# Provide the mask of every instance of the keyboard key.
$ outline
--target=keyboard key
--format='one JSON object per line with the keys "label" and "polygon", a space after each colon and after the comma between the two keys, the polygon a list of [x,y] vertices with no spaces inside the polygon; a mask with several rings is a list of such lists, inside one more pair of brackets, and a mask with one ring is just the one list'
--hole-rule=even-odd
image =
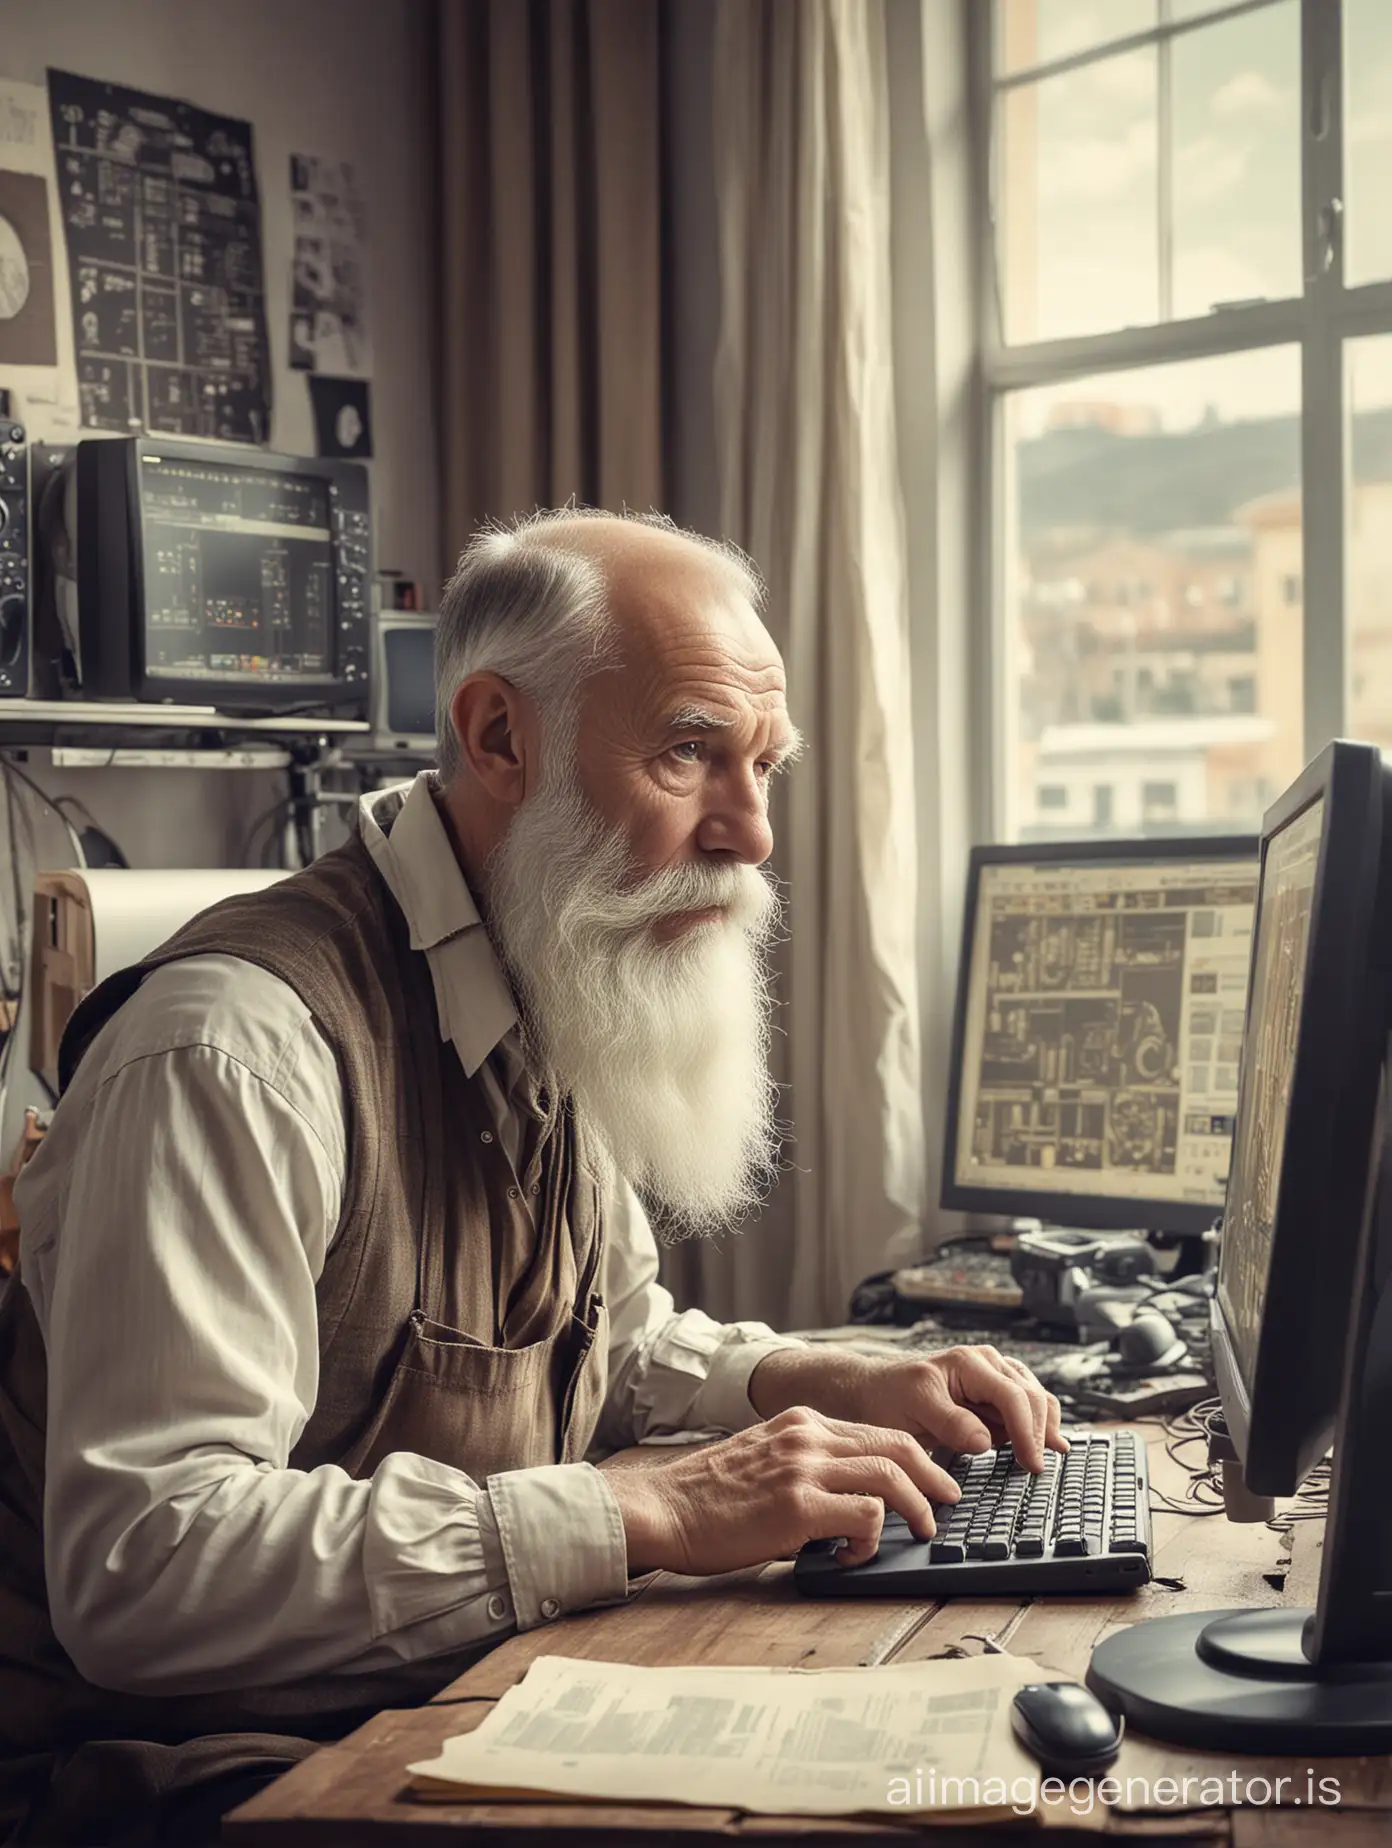
{"label": "keyboard key", "polygon": [[1054,1549],[1055,1556],[1068,1557],[1090,1556],[1096,1554],[1101,1550],[1093,1536],[1073,1534],[1060,1537],[1055,1540]]}
{"label": "keyboard key", "polygon": [[987,1560],[1007,1559],[1010,1555],[1010,1546],[1008,1538],[997,1536],[987,1540],[981,1548],[980,1557]]}
{"label": "keyboard key", "polygon": [[1022,1535],[1017,1538],[1015,1549],[1016,1556],[1022,1558],[1035,1558],[1042,1557],[1044,1553],[1044,1542],[1041,1536],[1033,1535]]}
{"label": "keyboard key", "polygon": [[947,1539],[936,1539],[930,1545],[929,1556],[931,1563],[960,1563],[968,1556],[963,1542]]}
{"label": "keyboard key", "polygon": [[1146,1543],[1143,1539],[1133,1536],[1114,1536],[1111,1545],[1111,1551],[1119,1553],[1145,1553],[1149,1550]]}

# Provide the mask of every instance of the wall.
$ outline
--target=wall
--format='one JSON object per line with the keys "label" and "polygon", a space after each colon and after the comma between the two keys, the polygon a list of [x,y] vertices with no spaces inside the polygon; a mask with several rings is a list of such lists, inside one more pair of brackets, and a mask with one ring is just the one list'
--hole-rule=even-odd
{"label": "wall", "polygon": [[[253,122],[262,206],[267,314],[274,374],[273,447],[312,455],[314,443],[306,380],[287,366],[291,249],[288,156],[294,151],[352,160],[363,185],[371,244],[369,285],[374,351],[372,402],[376,457],[372,471],[377,558],[436,590],[442,561],[436,493],[429,159],[430,68],[427,39],[431,10],[414,0],[86,0],[0,0],[0,76],[41,84],[50,65],[180,98]],[[257,772],[51,769],[40,752],[24,765],[51,793],[72,793],[120,842],[134,866],[238,865],[250,822],[284,791],[283,778]],[[52,817],[36,814],[40,864],[67,865],[72,856]],[[12,1146],[15,1097],[0,1128],[0,1159]]]}
{"label": "wall", "polygon": [[294,151],[353,160],[362,178],[371,239],[370,288],[376,376],[373,383],[374,479],[379,560],[433,584],[440,567],[431,363],[429,198],[427,193],[428,9],[412,0],[161,0],[0,0],[0,75],[41,84],[50,65],[180,98],[253,122],[262,206],[267,310],[274,376],[272,445],[289,453],[313,454],[314,443],[306,380],[287,366],[291,249],[288,157]]}

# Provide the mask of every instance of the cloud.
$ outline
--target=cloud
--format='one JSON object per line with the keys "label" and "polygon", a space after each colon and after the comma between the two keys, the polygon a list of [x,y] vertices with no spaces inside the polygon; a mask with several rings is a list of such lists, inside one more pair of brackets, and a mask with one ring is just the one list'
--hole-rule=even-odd
{"label": "cloud", "polygon": [[1222,122],[1253,115],[1269,116],[1284,108],[1286,101],[1285,92],[1263,74],[1253,69],[1236,74],[1214,92],[1210,105],[1212,115]]}
{"label": "cloud", "polygon": [[1181,197],[1188,204],[1206,203],[1222,197],[1241,186],[1247,175],[1252,149],[1250,143],[1223,136],[1203,135],[1180,146],[1176,151],[1176,180]]}
{"label": "cloud", "polygon": [[1095,136],[1058,142],[1051,138],[1044,143],[1039,162],[1039,187],[1041,200],[1049,203],[1082,201],[1093,202],[1122,199],[1132,194],[1140,183],[1152,180],[1156,165],[1156,142],[1153,122],[1138,121],[1114,139]]}

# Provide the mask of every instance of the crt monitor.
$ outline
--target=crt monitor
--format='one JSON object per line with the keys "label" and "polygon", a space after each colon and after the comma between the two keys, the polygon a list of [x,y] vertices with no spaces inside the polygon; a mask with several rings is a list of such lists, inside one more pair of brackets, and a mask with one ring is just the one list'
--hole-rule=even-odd
{"label": "crt monitor", "polygon": [[258,713],[334,710],[361,717],[368,697],[371,559],[367,476],[359,463],[291,458],[234,446],[135,437],[83,439],[67,463],[65,524],[72,571],[63,627],[85,698],[200,704]]}
{"label": "crt monitor", "polygon": [[1374,746],[1335,742],[1266,815],[1240,1091],[1213,1318],[1214,1349],[1223,1411],[1253,1491],[1290,1494],[1334,1440],[1334,1470],[1317,1608],[1186,1614],[1134,1625],[1098,1646],[1089,1683],[1141,1731],[1176,1742],[1261,1752],[1384,1752],[1392,1747],[1392,1208],[1392,1164],[1387,1163],[1389,1029],[1392,1021],[1392,776]]}
{"label": "crt monitor", "polygon": [[956,1009],[941,1198],[945,1208],[1041,1219],[1069,1226],[1199,1235],[1222,1211],[1235,1109],[1257,871],[1256,836],[977,847],[971,855]]}
{"label": "crt monitor", "polygon": [[435,667],[436,617],[429,613],[382,610],[374,620],[371,751],[375,754],[408,754],[434,757],[436,749],[435,714]]}

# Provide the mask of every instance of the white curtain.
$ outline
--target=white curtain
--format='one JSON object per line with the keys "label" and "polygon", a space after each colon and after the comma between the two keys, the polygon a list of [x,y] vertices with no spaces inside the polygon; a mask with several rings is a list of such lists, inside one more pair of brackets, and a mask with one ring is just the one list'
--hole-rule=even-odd
{"label": "white curtain", "polygon": [[891,297],[888,100],[884,0],[717,0],[713,84],[723,314],[714,388],[723,532],[751,553],[769,583],[769,626],[787,662],[790,710],[812,747],[777,797],[775,869],[787,884],[790,934],[781,956],[778,1064],[794,1162],[758,1222],[738,1237],[681,1252],[674,1271],[712,1314],[762,1315],[787,1328],[842,1320],[853,1284],[917,1243],[926,1207],[916,942],[916,856],[905,530],[896,441]]}

